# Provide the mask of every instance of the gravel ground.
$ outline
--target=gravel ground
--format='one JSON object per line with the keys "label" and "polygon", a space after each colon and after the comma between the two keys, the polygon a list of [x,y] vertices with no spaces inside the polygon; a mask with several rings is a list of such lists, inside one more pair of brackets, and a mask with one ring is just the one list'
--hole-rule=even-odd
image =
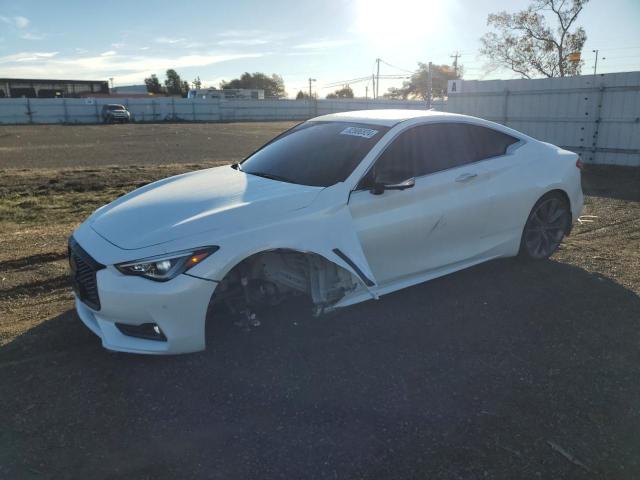
{"label": "gravel ground", "polygon": [[[637,170],[590,167],[584,172],[585,214],[594,216],[591,223],[578,224],[551,261],[524,264],[511,259],[495,261],[347,309],[333,316],[314,319],[299,305],[285,305],[264,314],[262,326],[245,333],[223,317],[210,325],[207,351],[186,356],[154,358],[106,352],[74,315],[66,277],[65,240],[74,226],[95,207],[141,184],[164,176],[238,159],[286,126],[282,124],[156,125],[69,127],[0,127],[0,369],[0,478],[404,478],[459,479],[501,478],[634,479],[640,477],[640,296],[640,174]],[[162,139],[174,128],[188,153]],[[132,147],[120,156],[119,136],[127,134]]]}

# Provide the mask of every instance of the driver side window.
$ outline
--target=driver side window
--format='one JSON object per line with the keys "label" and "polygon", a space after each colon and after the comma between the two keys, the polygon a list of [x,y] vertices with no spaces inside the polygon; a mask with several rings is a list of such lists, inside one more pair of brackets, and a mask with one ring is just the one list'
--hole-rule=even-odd
{"label": "driver side window", "polygon": [[360,181],[359,189],[367,189],[373,187],[374,183],[395,184],[400,183],[415,176],[416,171],[415,166],[420,155],[418,149],[420,144],[415,137],[417,133],[417,129],[413,128],[402,133],[395,139],[392,142],[380,156],[364,178]]}

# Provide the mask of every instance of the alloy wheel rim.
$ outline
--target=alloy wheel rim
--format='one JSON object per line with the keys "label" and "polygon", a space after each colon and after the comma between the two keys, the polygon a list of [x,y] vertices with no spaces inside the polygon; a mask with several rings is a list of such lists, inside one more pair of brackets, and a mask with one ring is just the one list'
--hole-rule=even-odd
{"label": "alloy wheel rim", "polygon": [[556,198],[550,198],[541,203],[536,209],[531,216],[525,237],[525,243],[528,251],[532,257],[539,258],[545,258],[549,256],[554,252],[561,242],[564,236],[566,230],[568,215],[568,211],[562,201]]}

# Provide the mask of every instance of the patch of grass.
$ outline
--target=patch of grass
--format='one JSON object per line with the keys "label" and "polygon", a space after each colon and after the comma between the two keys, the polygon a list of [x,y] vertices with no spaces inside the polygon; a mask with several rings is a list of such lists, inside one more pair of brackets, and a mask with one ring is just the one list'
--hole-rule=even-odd
{"label": "patch of grass", "polygon": [[76,223],[81,221],[97,208],[112,201],[128,192],[159,179],[193,170],[211,166],[210,165],[190,165],[107,167],[100,169],[28,170],[13,171],[9,170],[4,171],[0,183],[0,220],[23,225],[28,224]]}

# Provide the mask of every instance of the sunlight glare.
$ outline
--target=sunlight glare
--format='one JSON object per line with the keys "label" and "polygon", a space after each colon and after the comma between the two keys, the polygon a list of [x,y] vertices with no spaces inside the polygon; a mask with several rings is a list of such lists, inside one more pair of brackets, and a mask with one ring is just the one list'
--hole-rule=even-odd
{"label": "sunlight glare", "polygon": [[357,0],[356,7],[356,21],[355,30],[359,33],[363,34],[373,41],[379,40],[388,43],[398,44],[409,41],[427,38],[435,38],[435,34],[439,33],[448,19],[444,18],[444,3],[440,0]]}

